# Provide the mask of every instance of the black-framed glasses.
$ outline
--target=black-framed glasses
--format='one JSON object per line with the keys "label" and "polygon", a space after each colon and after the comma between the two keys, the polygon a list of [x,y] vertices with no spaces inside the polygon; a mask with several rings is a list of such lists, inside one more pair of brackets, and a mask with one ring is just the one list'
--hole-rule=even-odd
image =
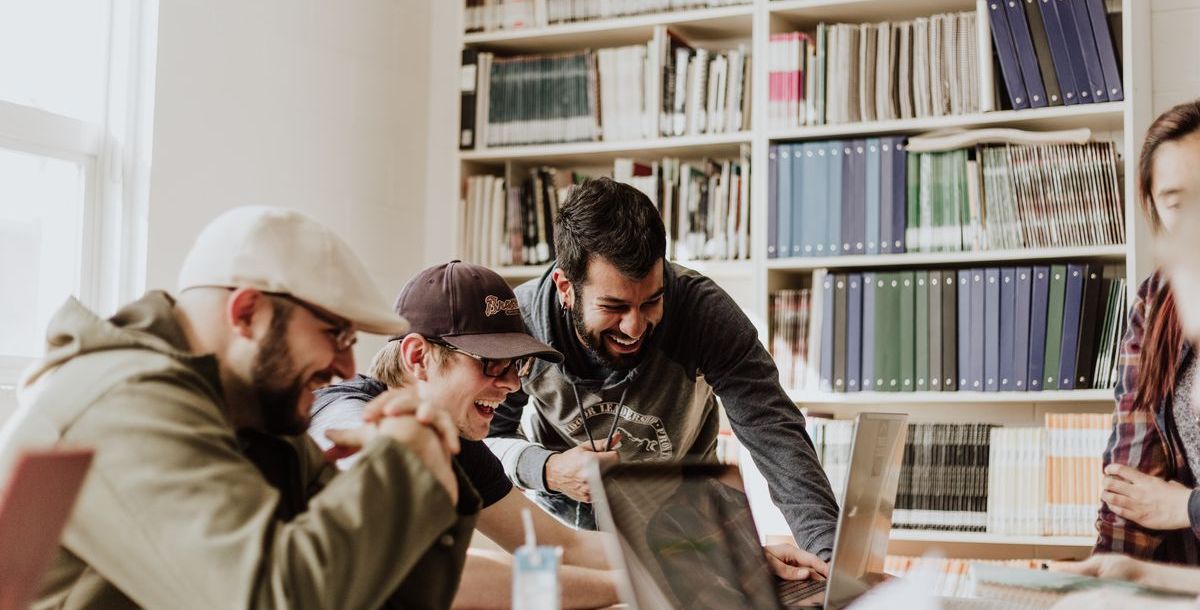
{"label": "black-framed glasses", "polygon": [[334,328],[327,331],[333,342],[336,351],[341,352],[349,349],[357,343],[357,330],[352,322],[348,324],[335,319],[308,303],[289,294],[284,293],[264,292],[269,296],[286,300],[303,308],[321,322]]}
{"label": "black-framed glasses", "polygon": [[533,357],[526,357],[494,359],[476,355],[458,348],[443,341],[429,340],[430,342],[441,346],[451,351],[463,354],[480,362],[485,376],[493,378],[501,378],[507,376],[509,372],[515,369],[519,378],[527,376],[531,370],[533,362]]}

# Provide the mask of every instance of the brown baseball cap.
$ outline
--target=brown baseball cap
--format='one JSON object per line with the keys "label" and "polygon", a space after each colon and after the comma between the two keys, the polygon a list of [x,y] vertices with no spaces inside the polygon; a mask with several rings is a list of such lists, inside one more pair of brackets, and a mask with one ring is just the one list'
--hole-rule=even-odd
{"label": "brown baseball cap", "polygon": [[525,326],[515,294],[501,276],[486,267],[455,260],[422,270],[404,286],[395,304],[395,311],[409,322],[411,331],[441,341],[475,356],[497,359],[532,356],[558,363],[564,359],[561,353],[530,335]]}

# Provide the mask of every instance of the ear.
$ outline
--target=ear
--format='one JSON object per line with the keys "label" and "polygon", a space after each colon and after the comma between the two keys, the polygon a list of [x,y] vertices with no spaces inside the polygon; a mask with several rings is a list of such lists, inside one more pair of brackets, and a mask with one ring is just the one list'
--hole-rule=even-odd
{"label": "ear", "polygon": [[570,280],[567,279],[564,272],[557,268],[552,271],[551,280],[555,285],[559,297],[559,301],[562,305],[563,309],[570,309],[574,301],[574,287]]}
{"label": "ear", "polygon": [[406,374],[417,380],[428,381],[428,367],[427,359],[430,349],[428,341],[421,335],[417,333],[410,333],[401,340],[400,352],[401,364]]}
{"label": "ear", "polygon": [[236,334],[247,339],[253,338],[254,334],[253,324],[255,317],[260,311],[270,311],[269,298],[260,291],[249,288],[238,288],[231,293],[226,303],[226,312],[230,325]]}

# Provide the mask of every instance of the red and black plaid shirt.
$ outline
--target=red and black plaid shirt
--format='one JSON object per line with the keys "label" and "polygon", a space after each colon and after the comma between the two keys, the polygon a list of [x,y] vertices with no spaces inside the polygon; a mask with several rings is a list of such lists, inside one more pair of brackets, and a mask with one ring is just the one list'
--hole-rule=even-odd
{"label": "red and black plaid shirt", "polygon": [[[1115,390],[1116,405],[1113,416],[1113,430],[1103,457],[1104,464],[1115,463],[1127,465],[1153,476],[1194,487],[1194,480],[1170,413],[1170,397],[1152,411],[1135,409],[1136,386],[1141,365],[1140,357],[1147,311],[1162,283],[1157,272],[1141,284],[1130,315],[1119,358],[1120,373]],[[1140,558],[1196,565],[1200,563],[1197,543],[1200,533],[1189,530],[1159,531],[1151,530],[1117,516],[1101,503],[1096,524],[1099,535],[1094,551],[1119,553]],[[1187,360],[1186,356],[1181,362],[1181,369]]]}

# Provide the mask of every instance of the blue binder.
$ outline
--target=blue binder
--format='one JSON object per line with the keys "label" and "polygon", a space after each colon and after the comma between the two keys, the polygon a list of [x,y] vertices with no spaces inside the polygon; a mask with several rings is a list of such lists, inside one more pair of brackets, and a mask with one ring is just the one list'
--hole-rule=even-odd
{"label": "blue binder", "polygon": [[804,158],[804,178],[807,188],[803,192],[805,199],[803,224],[804,244],[802,256],[819,256],[825,253],[826,234],[828,222],[830,185],[827,179],[827,169],[825,165],[827,155],[826,146],[820,142],[807,145],[808,149],[815,153],[811,158],[806,154]]}
{"label": "blue binder", "polygon": [[1035,108],[1048,106],[1049,102],[1040,70],[1036,53],[1025,12],[1024,3],[1018,0],[994,0],[1005,4],[1007,11],[1008,23],[1016,52],[1021,75],[1029,100],[1030,106]]}
{"label": "blue binder", "polygon": [[[782,258],[791,256],[791,212],[795,205],[792,187],[792,165],[791,160],[793,145],[782,143],[779,147],[779,178],[778,195],[780,203],[776,229],[777,257]],[[678,236],[682,239],[685,236]]]}
{"label": "blue binder", "polygon": [[1074,72],[1074,77],[1077,93],[1082,103],[1094,103],[1102,100],[1096,99],[1093,92],[1099,87],[1103,88],[1102,75],[1098,74],[1100,81],[1093,81],[1089,73],[1083,51],[1083,43],[1080,39],[1079,30],[1076,24],[1074,12],[1071,6],[1071,0],[1054,0],[1050,3],[1055,9],[1057,16],[1057,20],[1060,24],[1067,53]]}
{"label": "blue binder", "polygon": [[1012,268],[1002,268],[1000,275],[999,316],[999,375],[997,387],[999,391],[1015,391],[1014,361],[1016,306],[1016,270]]}
{"label": "blue binder", "polygon": [[847,348],[846,392],[856,392],[860,390],[859,382],[861,378],[863,354],[862,348],[863,322],[863,274],[853,273],[848,275],[847,306],[848,314],[847,337]]}
{"label": "blue binder", "polygon": [[1015,301],[1013,309],[1014,328],[1012,374],[1012,388],[1017,391],[1026,391],[1028,387],[1028,375],[1029,365],[1031,296],[1032,280],[1032,269],[1028,267],[1018,267],[1015,273]]}
{"label": "blue binder", "polygon": [[805,208],[820,203],[813,197],[817,184],[812,180],[811,169],[813,144],[793,144],[791,161],[792,167],[792,179],[793,205],[790,230],[792,235],[790,256],[797,257],[802,256],[805,248],[801,242],[805,225],[808,219],[802,213]]}
{"label": "blue binder", "polygon": [[865,217],[864,254],[878,254],[880,250],[879,244],[881,237],[881,198],[880,194],[881,170],[880,166],[882,154],[880,138],[871,138],[866,141],[865,176],[865,203],[864,207]]}
{"label": "blue binder", "polygon": [[828,204],[826,218],[827,222],[825,252],[829,256],[834,256],[842,254],[841,243],[841,224],[842,212],[847,196],[845,190],[846,185],[842,177],[846,174],[845,166],[848,161],[847,149],[848,143],[841,141],[834,141],[829,143],[828,178],[827,182],[829,191]]}
{"label": "blue binder", "polygon": [[1078,351],[1083,291],[1087,268],[1083,265],[1073,264],[1067,266],[1066,288],[1064,302],[1061,351],[1058,366],[1059,389],[1070,390],[1076,388],[1076,376],[1075,369]]}
{"label": "blue binder", "polygon": [[984,391],[993,392],[999,390],[1000,334],[1000,310],[1001,270],[997,268],[987,268],[984,273]]}
{"label": "blue binder", "polygon": [[1043,391],[1043,378],[1045,367],[1046,326],[1047,326],[1050,273],[1049,266],[1034,266],[1032,272],[1030,323],[1030,338],[1028,348],[1028,356],[1029,366],[1027,376],[1027,386],[1030,391]]}
{"label": "blue binder", "polygon": [[971,343],[972,339],[971,322],[971,270],[964,269],[957,272],[957,336],[957,356],[958,390],[963,391],[971,390],[971,385],[969,380],[971,365]]}
{"label": "blue binder", "polygon": [[778,219],[780,202],[779,197],[779,183],[781,179],[778,160],[779,150],[779,145],[770,145],[768,156],[768,226],[767,233],[768,237],[767,252],[768,259],[778,257],[777,249],[778,245]]}
{"label": "blue binder", "polygon": [[850,183],[853,194],[849,211],[849,233],[847,233],[847,227],[843,225],[844,249],[848,243],[850,250],[847,254],[865,255],[866,226],[867,184],[867,144],[864,139],[853,140],[852,175]]}
{"label": "blue binder", "polygon": [[1103,0],[1086,0],[1086,7],[1091,23],[1109,101],[1123,101],[1123,86],[1114,44],[1121,44],[1114,40],[1111,33]]}
{"label": "blue binder", "polygon": [[874,390],[876,338],[875,328],[876,296],[875,273],[865,272],[862,275],[862,326],[861,371],[859,387],[861,391],[869,391]]}
{"label": "blue binder", "polygon": [[1094,104],[1108,101],[1107,90],[1097,48],[1097,43],[1086,6],[1082,0],[1062,0],[1060,7],[1060,19],[1065,19],[1065,11],[1070,11],[1078,34],[1080,49],[1083,59]]}
{"label": "blue binder", "polygon": [[971,269],[970,274],[970,324],[969,385],[967,389],[974,391],[983,391],[985,380],[986,310],[986,272],[982,269]]}
{"label": "blue binder", "polygon": [[1013,109],[1023,109],[1031,107],[1029,101],[1020,69],[1014,43],[1004,5],[1005,0],[988,0],[990,23],[990,28],[1003,78]]}
{"label": "blue binder", "polygon": [[1071,56],[1067,49],[1066,38],[1063,28],[1058,16],[1055,0],[1038,0],[1038,6],[1042,15],[1056,75],[1058,79],[1063,100],[1066,105],[1074,105],[1090,101],[1090,96],[1085,99],[1080,97],[1080,91],[1086,91],[1086,84],[1076,84],[1075,70],[1071,62]]}
{"label": "blue binder", "polygon": [[881,150],[879,165],[878,204],[879,214],[879,231],[877,248],[879,253],[887,254],[892,252],[892,232],[894,207],[893,200],[893,175],[895,164],[893,156],[897,154],[893,138],[882,138],[880,142]]}
{"label": "blue binder", "polygon": [[903,137],[897,137],[893,139],[893,151],[894,149],[892,176],[892,202],[893,206],[892,219],[892,253],[906,253],[907,203],[907,140]]}

